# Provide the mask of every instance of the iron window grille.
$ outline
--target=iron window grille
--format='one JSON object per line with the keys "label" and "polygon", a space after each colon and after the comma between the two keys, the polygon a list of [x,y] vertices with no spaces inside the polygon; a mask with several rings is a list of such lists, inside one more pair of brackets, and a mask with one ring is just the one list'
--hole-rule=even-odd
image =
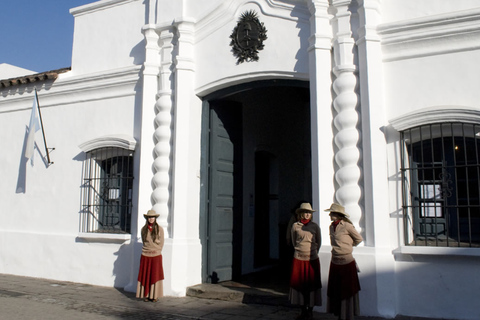
{"label": "iron window grille", "polygon": [[436,124],[424,125],[406,130],[401,133],[401,167],[404,225],[406,245],[448,247],[480,247],[480,126],[475,124],[455,123]]}
{"label": "iron window grille", "polygon": [[81,222],[81,232],[92,233],[130,233],[131,222],[132,204],[133,168],[133,151],[115,147],[106,147],[87,152],[83,171]]}

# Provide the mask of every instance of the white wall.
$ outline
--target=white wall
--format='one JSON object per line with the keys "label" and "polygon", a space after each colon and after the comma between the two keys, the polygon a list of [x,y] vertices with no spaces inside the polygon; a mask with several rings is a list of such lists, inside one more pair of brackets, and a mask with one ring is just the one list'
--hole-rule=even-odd
{"label": "white wall", "polygon": [[478,271],[480,264],[480,258],[476,249],[465,248],[467,249],[454,248],[455,252],[440,253],[441,250],[430,250],[430,253],[414,254],[399,254],[396,258],[396,282],[401,285],[398,289],[398,301],[399,313],[406,315],[452,319],[479,319],[480,313],[477,303],[477,290],[480,285],[480,280],[474,276]]}
{"label": "white wall", "polygon": [[[33,167],[23,156],[26,140],[26,129],[28,125],[33,101],[33,85],[24,85],[4,90],[5,98],[0,101],[0,126],[4,135],[8,134],[9,138],[0,140],[0,147],[4,150],[9,150],[2,163],[1,200],[5,208],[1,211],[0,240],[2,251],[0,263],[0,272],[110,286],[125,286],[129,281],[130,266],[124,261],[131,261],[132,251],[128,241],[88,241],[79,237],[80,203],[80,187],[82,183],[82,162],[85,156],[79,145],[89,140],[107,135],[123,134],[133,138],[135,113],[135,81],[130,81],[128,73],[123,75],[117,73],[111,78],[116,80],[105,85],[107,76],[103,75],[101,80],[77,78],[64,74],[52,84],[42,85],[36,82],[46,139],[49,148],[56,148],[49,153],[53,164],[47,166],[41,159],[46,156],[41,131],[37,132]],[[132,70],[131,74],[136,75],[139,70]]]}
{"label": "white wall", "polygon": [[421,58],[390,62],[385,64],[386,95],[388,100],[388,119],[396,118],[422,108],[446,106],[457,106],[480,109],[480,92],[477,88],[480,71],[480,66],[474,62],[480,54],[480,50],[466,52],[452,53]]}
{"label": "white wall", "polygon": [[[309,26],[307,13],[298,9],[292,13],[293,6],[282,6],[276,5],[268,6],[264,1],[259,1],[260,5],[256,3],[244,1],[232,1],[229,6],[220,6],[208,16],[198,18],[195,37],[195,59],[199,62],[196,66],[196,91],[201,95],[209,93],[213,90],[236,84],[261,79],[284,78],[308,80],[308,57],[307,53]],[[263,43],[265,48],[258,53],[259,62],[246,62],[236,65],[237,59],[231,51],[230,37],[239,19],[241,14],[250,10],[254,10],[267,30],[266,34],[268,38]]]}
{"label": "white wall", "polygon": [[72,9],[71,13],[75,18],[72,57],[72,74],[77,74],[93,73],[136,65],[141,65],[144,61],[144,38],[140,28],[146,23],[146,9],[143,0],[103,0]]}
{"label": "white wall", "polygon": [[[385,104],[387,119],[384,130],[387,149],[390,209],[390,224],[385,230],[390,233],[389,239],[393,261],[391,270],[386,271],[395,274],[391,286],[396,292],[396,299],[392,304],[397,314],[426,317],[454,319],[478,319],[479,313],[474,291],[479,285],[479,281],[472,276],[480,265],[477,249],[418,247],[405,247],[401,195],[399,133],[389,124],[393,119],[406,118],[413,113],[428,109],[432,110],[446,107],[478,110],[480,94],[478,90],[479,68],[476,62],[479,55],[478,44],[480,34],[474,18],[480,11],[480,3],[476,1],[459,1],[455,3],[448,1],[384,1],[382,5],[382,17],[384,24],[379,26],[379,32],[382,38],[385,97]],[[411,119],[411,125],[420,118],[421,114]],[[376,273],[376,279],[380,278],[382,274]]]}
{"label": "white wall", "polygon": [[396,0],[382,0],[381,5],[382,21],[385,23],[397,21],[403,21],[417,18],[444,14],[453,12],[478,8],[479,4],[477,0],[462,0],[451,2],[453,1],[435,0],[423,0],[419,1],[415,0],[404,0],[400,1]]}

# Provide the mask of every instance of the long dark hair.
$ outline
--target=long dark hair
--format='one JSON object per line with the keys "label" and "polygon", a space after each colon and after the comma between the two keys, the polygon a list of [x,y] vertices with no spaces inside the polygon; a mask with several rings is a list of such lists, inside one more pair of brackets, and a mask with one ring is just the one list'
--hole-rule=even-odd
{"label": "long dark hair", "polygon": [[341,220],[342,220],[353,225],[353,223],[350,219],[343,215],[339,214],[338,214]]}
{"label": "long dark hair", "polygon": [[[157,221],[155,217],[155,221],[152,225],[152,227],[151,236],[154,243],[159,235],[159,226],[157,223]],[[147,219],[145,224],[142,228],[141,231],[142,241],[145,242],[146,242],[147,235],[148,233],[148,224],[149,226],[148,219]]]}

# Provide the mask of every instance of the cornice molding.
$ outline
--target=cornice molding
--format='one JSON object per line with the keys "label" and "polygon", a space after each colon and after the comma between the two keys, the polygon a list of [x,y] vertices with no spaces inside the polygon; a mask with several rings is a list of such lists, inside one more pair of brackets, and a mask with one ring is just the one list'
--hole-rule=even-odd
{"label": "cornice molding", "polygon": [[120,5],[131,2],[140,1],[138,0],[102,0],[104,1],[99,1],[89,4],[84,5],[70,9],[70,14],[74,15],[72,16],[77,16],[97,11],[102,10]]}
{"label": "cornice molding", "polygon": [[475,9],[419,18],[391,23],[382,24],[377,29],[381,39],[384,61],[393,61],[412,58],[480,49],[480,9]]}
{"label": "cornice molding", "polygon": [[31,108],[31,101],[33,101],[33,91],[36,86],[41,102],[42,108],[46,108],[61,105],[72,104],[80,102],[93,101],[135,95],[135,86],[141,79],[140,74],[142,66],[136,66],[95,73],[84,74],[76,76],[72,75],[72,71],[59,75],[53,84],[50,80],[38,81],[34,83],[5,88],[0,89],[1,98],[0,101],[0,113],[5,112],[17,111]]}

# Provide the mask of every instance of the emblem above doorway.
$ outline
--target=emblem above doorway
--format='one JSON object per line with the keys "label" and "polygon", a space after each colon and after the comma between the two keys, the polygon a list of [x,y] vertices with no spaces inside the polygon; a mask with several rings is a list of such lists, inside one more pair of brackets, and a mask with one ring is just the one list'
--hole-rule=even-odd
{"label": "emblem above doorway", "polygon": [[258,52],[264,48],[263,41],[267,39],[266,33],[267,31],[263,23],[260,22],[256,12],[252,10],[242,13],[240,18],[230,37],[231,41],[232,50],[237,59],[237,64],[244,63],[242,62],[259,61]]}

